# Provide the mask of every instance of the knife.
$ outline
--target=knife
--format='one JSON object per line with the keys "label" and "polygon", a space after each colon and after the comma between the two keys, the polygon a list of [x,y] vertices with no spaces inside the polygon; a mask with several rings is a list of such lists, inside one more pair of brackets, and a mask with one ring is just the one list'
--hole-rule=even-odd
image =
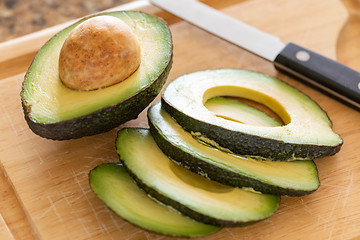
{"label": "knife", "polygon": [[305,82],[345,103],[360,111],[360,73],[340,63],[291,42],[284,44],[279,38],[257,29],[208,6],[205,4],[195,0],[150,0],[151,3],[211,33],[243,48],[261,57],[274,63],[276,69]]}

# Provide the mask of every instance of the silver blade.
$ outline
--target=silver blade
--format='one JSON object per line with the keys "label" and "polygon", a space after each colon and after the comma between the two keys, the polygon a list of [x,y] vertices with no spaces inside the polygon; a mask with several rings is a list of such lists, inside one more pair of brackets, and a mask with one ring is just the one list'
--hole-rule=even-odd
{"label": "silver blade", "polygon": [[281,42],[279,38],[252,27],[244,23],[210,7],[200,2],[193,0],[149,0],[154,4],[167,11],[207,31],[258,55],[270,61],[274,61],[279,52],[284,48],[285,44]]}

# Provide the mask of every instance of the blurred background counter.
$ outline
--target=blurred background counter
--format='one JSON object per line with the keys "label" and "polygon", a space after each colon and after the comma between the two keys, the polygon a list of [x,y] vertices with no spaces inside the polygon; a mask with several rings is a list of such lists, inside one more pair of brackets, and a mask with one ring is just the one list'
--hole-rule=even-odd
{"label": "blurred background counter", "polygon": [[0,42],[2,42],[22,36],[49,27],[90,14],[117,6],[132,1],[130,0],[50,0],[0,0]]}

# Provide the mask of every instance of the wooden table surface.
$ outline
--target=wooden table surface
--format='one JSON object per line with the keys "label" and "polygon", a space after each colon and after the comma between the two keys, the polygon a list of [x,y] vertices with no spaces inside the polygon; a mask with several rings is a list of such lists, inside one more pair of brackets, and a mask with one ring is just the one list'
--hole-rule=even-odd
{"label": "wooden table surface", "polygon": [[[89,188],[87,174],[92,168],[101,163],[117,161],[113,143],[117,132],[122,126],[107,133],[80,139],[59,142],[43,139],[33,134],[28,128],[24,120],[19,95],[24,74],[37,51],[51,36],[69,24],[64,24],[37,32],[0,44],[0,141],[0,239],[53,239],[168,239],[161,236],[143,231],[124,221],[111,212],[94,195]],[[205,239],[360,239],[360,158],[359,154],[360,142],[360,113],[305,85],[277,72],[270,63],[242,49],[205,32],[160,9],[140,1],[124,7],[138,9],[164,18],[168,23],[172,32],[174,44],[174,64],[169,77],[169,81],[185,73],[199,70],[215,68],[240,68],[262,72],[282,79],[310,96],[326,110],[333,123],[333,129],[344,138],[343,149],[335,156],[316,160],[322,185],[317,192],[308,196],[292,198],[283,196],[280,209],[268,220],[244,228],[226,228]],[[265,31],[279,36],[284,42],[291,41],[342,62],[360,72],[360,18],[359,3],[355,1],[267,0],[209,0],[204,2],[236,18],[240,19]],[[131,121],[123,126],[146,126],[146,116],[143,112],[137,120]]]}

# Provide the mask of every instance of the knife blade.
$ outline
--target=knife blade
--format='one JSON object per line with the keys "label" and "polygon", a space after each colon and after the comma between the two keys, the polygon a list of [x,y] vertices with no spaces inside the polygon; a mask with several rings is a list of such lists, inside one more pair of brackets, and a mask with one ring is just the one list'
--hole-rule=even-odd
{"label": "knife blade", "polygon": [[353,107],[360,111],[360,73],[336,61],[291,42],[284,44],[279,38],[255,28],[223,13],[205,4],[195,0],[183,0],[179,1],[173,0],[150,0],[151,3],[183,19],[188,22],[205,30],[217,36],[241,47],[267,60],[273,62],[276,69],[289,75],[305,82],[320,90]]}

